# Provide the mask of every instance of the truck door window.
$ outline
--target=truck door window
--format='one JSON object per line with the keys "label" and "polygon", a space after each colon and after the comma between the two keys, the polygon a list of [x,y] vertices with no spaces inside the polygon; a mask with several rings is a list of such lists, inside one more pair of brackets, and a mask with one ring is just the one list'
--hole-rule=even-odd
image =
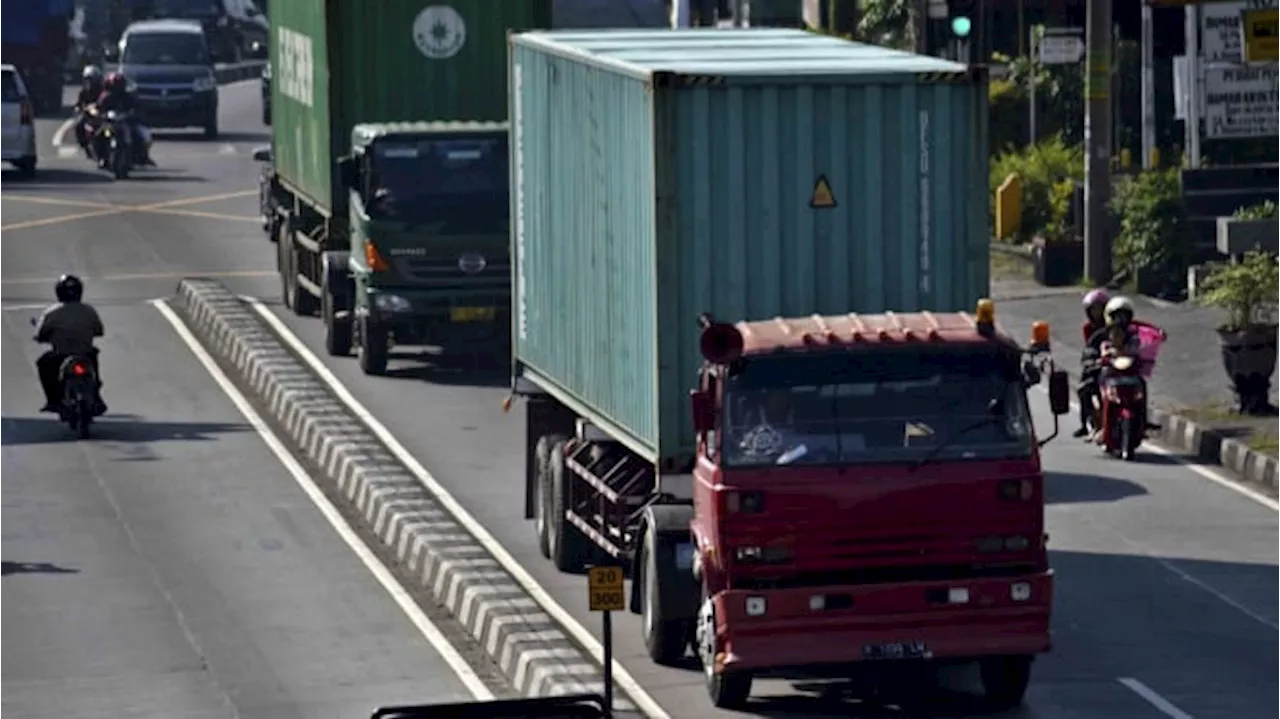
{"label": "truck door window", "polygon": [[[938,452],[936,461],[1025,456],[1031,451],[1030,417],[1017,371],[1016,358],[996,350],[874,351],[750,357],[725,384],[725,464],[739,465],[790,464],[846,464],[862,462],[908,462],[933,452],[962,426],[981,424]],[[993,405],[1001,410],[1000,416],[992,416]]]}
{"label": "truck door window", "polygon": [[505,232],[509,213],[509,166],[506,140],[492,135],[478,135],[473,137],[452,136],[384,137],[375,142],[373,148],[373,169],[377,179],[377,190],[390,197],[389,217],[411,223],[430,223],[438,225],[440,234]]}

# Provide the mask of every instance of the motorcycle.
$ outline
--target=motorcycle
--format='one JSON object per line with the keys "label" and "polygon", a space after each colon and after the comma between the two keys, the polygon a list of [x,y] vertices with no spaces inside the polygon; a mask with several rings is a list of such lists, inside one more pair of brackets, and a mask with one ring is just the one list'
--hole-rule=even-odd
{"label": "motorcycle", "polygon": [[1097,359],[1098,391],[1093,398],[1096,422],[1095,426],[1099,429],[1097,440],[1108,454],[1130,462],[1136,458],[1136,451],[1145,438],[1149,419],[1146,415],[1146,381],[1153,373],[1163,335],[1157,330],[1142,327],[1138,332],[1139,349],[1132,353],[1119,352],[1114,348],[1105,349]]}
{"label": "motorcycle", "polygon": [[116,179],[126,179],[133,168],[135,158],[132,133],[129,123],[129,113],[112,110],[103,115],[95,111],[94,115],[98,120],[98,126],[92,143],[93,157],[101,168],[110,171]]}
{"label": "motorcycle", "polygon": [[85,355],[78,355],[67,358],[62,364],[59,371],[59,380],[63,389],[62,402],[59,408],[60,419],[68,424],[71,429],[77,432],[80,439],[89,438],[90,426],[95,416],[99,402],[98,391],[98,379],[92,357]]}

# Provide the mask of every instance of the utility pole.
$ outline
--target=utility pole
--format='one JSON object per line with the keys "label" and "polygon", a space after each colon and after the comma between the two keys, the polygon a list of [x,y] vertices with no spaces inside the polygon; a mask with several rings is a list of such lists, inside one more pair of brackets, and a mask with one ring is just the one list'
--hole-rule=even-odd
{"label": "utility pole", "polygon": [[1185,28],[1187,79],[1186,86],[1188,94],[1185,125],[1186,137],[1186,150],[1189,167],[1193,169],[1199,169],[1201,165],[1201,136],[1200,121],[1201,117],[1202,71],[1199,43],[1199,5],[1189,4],[1184,7],[1185,17]]}
{"label": "utility pole", "polygon": [[1148,2],[1144,0],[1141,7],[1141,127],[1142,167],[1146,171],[1154,168],[1154,159],[1156,145],[1154,85],[1153,9]]}
{"label": "utility pole", "polygon": [[1084,270],[1086,279],[1096,286],[1104,285],[1112,280],[1108,208],[1110,196],[1111,117],[1112,9],[1110,0],[1087,0],[1086,104],[1085,127],[1086,167],[1085,198],[1086,209]]}

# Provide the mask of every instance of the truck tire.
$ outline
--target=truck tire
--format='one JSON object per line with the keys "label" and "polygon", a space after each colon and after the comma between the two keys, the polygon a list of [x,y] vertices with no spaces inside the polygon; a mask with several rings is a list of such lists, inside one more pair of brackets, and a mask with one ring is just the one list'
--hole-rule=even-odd
{"label": "truck tire", "polygon": [[749,699],[753,678],[749,673],[728,673],[715,671],[714,658],[719,651],[718,641],[715,637],[715,628],[714,604],[709,601],[704,580],[701,606],[698,621],[702,625],[698,639],[698,654],[702,664],[705,686],[712,704],[721,709],[739,709],[745,705]]}
{"label": "truck tire", "polygon": [[286,216],[276,223],[277,270],[280,277],[282,304],[292,311],[294,304],[294,294],[297,288],[296,275],[296,269],[294,268],[292,246],[292,231],[290,219]]}
{"label": "truck tire", "polygon": [[598,550],[592,541],[575,525],[566,519],[565,512],[571,507],[568,483],[574,479],[565,465],[565,442],[561,441],[554,444],[551,448],[547,465],[551,499],[550,506],[551,513],[548,525],[549,550],[552,562],[558,570],[568,573],[581,573],[586,565],[594,563]]}
{"label": "truck tire", "polygon": [[994,710],[999,711],[1014,709],[1022,704],[1029,682],[1034,657],[1026,655],[990,657],[980,660],[979,665],[986,703]]}
{"label": "truck tire", "polygon": [[320,299],[315,296],[297,280],[297,276],[301,251],[294,242],[291,234],[289,240],[291,259],[291,267],[292,301],[291,308],[295,315],[302,317],[316,316],[320,310]]}
{"label": "truck tire", "polygon": [[536,483],[534,501],[534,525],[538,548],[543,557],[548,559],[552,558],[550,546],[550,526],[548,509],[552,506],[552,495],[549,468],[551,449],[558,444],[563,445],[567,438],[562,435],[550,434],[540,436],[535,446],[535,471]]}
{"label": "truck tire", "polygon": [[374,376],[382,376],[386,374],[388,361],[389,345],[387,331],[366,317],[360,320],[359,343],[359,362],[360,368],[365,375]]}
{"label": "truck tire", "polygon": [[673,666],[684,660],[687,648],[692,638],[692,627],[686,619],[670,619],[665,615],[660,598],[660,586],[661,576],[657,552],[658,532],[651,524],[646,529],[642,550],[643,556],[640,580],[643,584],[642,597],[642,626],[645,645],[651,659],[660,665]]}
{"label": "truck tire", "polygon": [[349,356],[352,348],[353,340],[353,330],[350,316],[340,319],[336,317],[337,308],[331,291],[326,287],[321,300],[322,306],[322,314],[325,330],[325,349],[330,356],[341,357]]}

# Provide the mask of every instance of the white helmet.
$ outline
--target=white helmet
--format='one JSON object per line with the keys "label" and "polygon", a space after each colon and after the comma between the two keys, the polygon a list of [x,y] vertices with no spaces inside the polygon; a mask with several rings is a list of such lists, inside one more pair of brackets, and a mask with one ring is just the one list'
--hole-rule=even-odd
{"label": "white helmet", "polygon": [[1108,324],[1113,323],[1116,319],[1116,315],[1120,313],[1128,314],[1126,320],[1131,320],[1135,314],[1135,309],[1133,303],[1127,297],[1121,296],[1116,296],[1108,301],[1105,307],[1104,316]]}

